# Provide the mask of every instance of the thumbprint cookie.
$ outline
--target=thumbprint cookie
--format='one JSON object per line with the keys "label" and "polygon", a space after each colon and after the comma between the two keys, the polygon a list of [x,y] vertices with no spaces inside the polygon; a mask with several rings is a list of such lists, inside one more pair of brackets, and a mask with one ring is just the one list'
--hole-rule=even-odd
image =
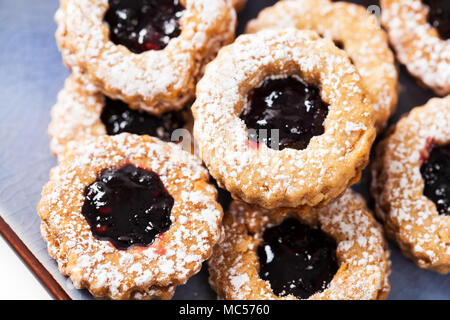
{"label": "thumbprint cookie", "polygon": [[78,145],[67,154],[62,162],[50,172],[50,181],[44,186],[38,210],[41,220],[42,235],[47,242],[49,254],[56,260],[60,271],[70,277],[76,288],[86,288],[97,298],[128,299],[171,298],[176,286],[185,283],[188,278],[199,271],[204,261],[210,257],[213,247],[221,237],[222,207],[216,202],[217,190],[210,184],[208,174],[198,159],[177,146],[146,135],[142,136],[123,133],[115,136],[105,135]]}
{"label": "thumbprint cookie", "polygon": [[237,299],[255,300],[306,299],[340,300],[345,299],[386,299],[390,289],[388,278],[390,271],[389,253],[381,229],[367,208],[363,199],[349,189],[342,197],[331,202],[325,207],[319,209],[313,208],[306,214],[295,209],[265,209],[238,201],[234,201],[224,219],[225,238],[221,243],[215,246],[209,264],[211,286],[217,293],[219,298],[232,300]]}
{"label": "thumbprint cookie", "polygon": [[378,145],[376,159],[372,166],[372,180],[371,192],[376,201],[376,213],[384,222],[385,229],[388,236],[397,242],[404,254],[422,268],[430,269],[444,274],[450,272],[450,96],[440,99],[436,98],[432,99],[424,106],[415,108],[389,131],[389,136]]}
{"label": "thumbprint cookie", "polygon": [[256,19],[250,21],[247,27],[247,33],[254,33],[264,29],[273,28],[293,28],[314,30],[324,37],[333,40],[336,45],[347,53],[361,76],[361,81],[372,104],[375,111],[376,128],[379,132],[384,128],[391,114],[395,111],[398,95],[397,83],[398,75],[394,62],[394,56],[389,48],[386,34],[378,25],[375,17],[367,12],[364,7],[346,2],[333,2],[326,0],[297,0],[295,1],[282,1],[261,11]]}
{"label": "thumbprint cookie", "polygon": [[381,22],[388,32],[391,44],[395,50],[399,61],[406,66],[407,70],[421,82],[435,91],[438,95],[445,95],[450,93],[450,1],[446,0],[381,0],[380,3],[382,8]]}
{"label": "thumbprint cookie", "polygon": [[[49,129],[51,151],[61,160],[69,144],[102,135],[114,135],[126,132],[141,135],[145,134],[156,137],[167,142],[177,142],[180,138],[177,133],[184,138],[191,133],[193,122],[192,114],[189,108],[166,112],[158,116],[152,115],[144,111],[129,108],[127,104],[119,100],[115,100],[107,97],[83,75],[72,73],[66,81],[64,87],[59,93],[56,105],[52,108]],[[182,132],[177,132],[178,129],[186,129]]]}
{"label": "thumbprint cookie", "polygon": [[201,75],[206,63],[213,59],[219,48],[233,41],[237,15],[228,0],[61,0],[61,5],[55,16],[57,24],[56,38],[66,65],[70,68],[87,74],[93,83],[99,87],[103,93],[113,99],[120,99],[135,109],[142,109],[154,114],[160,114],[167,111],[182,109],[186,102],[194,97],[196,83]]}
{"label": "thumbprint cookie", "polygon": [[280,30],[265,30],[255,34],[242,35],[232,44],[220,50],[218,57],[207,66],[205,73],[197,88],[197,97],[192,109],[194,116],[194,135],[200,149],[201,156],[213,177],[236,198],[268,208],[324,205],[344,192],[347,187],[360,179],[361,171],[367,164],[369,151],[375,136],[373,108],[365,97],[359,75],[344,51],[340,50],[329,40],[323,39],[315,32],[292,29]]}

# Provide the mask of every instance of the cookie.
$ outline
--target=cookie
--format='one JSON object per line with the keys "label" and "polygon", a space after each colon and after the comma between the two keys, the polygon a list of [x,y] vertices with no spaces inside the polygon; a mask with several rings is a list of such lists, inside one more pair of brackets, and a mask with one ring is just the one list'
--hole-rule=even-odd
{"label": "cookie", "polygon": [[409,115],[400,120],[390,131],[388,136],[378,145],[376,159],[372,166],[372,179],[371,192],[376,201],[376,213],[384,223],[385,229],[388,236],[397,242],[405,256],[413,260],[418,266],[445,274],[450,272],[450,160],[450,96],[441,99],[435,98],[430,100],[425,106],[414,108]]}
{"label": "cookie", "polygon": [[218,57],[207,66],[205,75],[197,86],[197,97],[192,109],[194,117],[194,135],[200,149],[201,156],[213,177],[236,198],[268,208],[324,205],[330,200],[339,196],[348,186],[360,180],[361,170],[367,165],[369,151],[375,136],[373,108],[365,97],[359,75],[343,50],[339,50],[330,40],[322,39],[314,31],[287,30],[265,30],[255,34],[242,35],[232,44],[220,50]]}
{"label": "cookie", "polygon": [[195,85],[202,73],[204,67],[216,54],[219,48],[233,40],[236,21],[236,13],[227,0],[146,0],[142,1],[108,0],[63,0],[55,16],[57,24],[56,39],[66,65],[73,70],[87,74],[92,82],[106,95],[113,99],[123,100],[133,108],[141,109],[157,115],[167,111],[182,109],[187,102],[194,97]]}
{"label": "cookie", "polygon": [[353,299],[386,299],[390,289],[388,278],[390,271],[389,253],[381,229],[367,208],[363,199],[349,189],[342,197],[319,209],[313,209],[307,214],[296,209],[282,209],[268,210],[238,201],[234,201],[224,218],[225,238],[222,242],[214,247],[213,255],[209,261],[210,283],[221,299],[269,300],[278,299],[328,299],[332,300]]}
{"label": "cookie", "polygon": [[398,74],[394,62],[393,54],[389,48],[386,34],[378,25],[375,17],[367,12],[366,8],[358,5],[345,2],[333,2],[326,0],[297,0],[293,1],[282,1],[261,11],[256,19],[249,22],[246,33],[254,33],[264,29],[275,28],[292,28],[314,30],[324,37],[333,40],[338,47],[346,51],[361,76],[361,80],[375,111],[375,122],[378,132],[383,130],[391,114],[395,111],[398,95]]}
{"label": "cookie", "polygon": [[146,135],[140,136],[123,133],[115,136],[104,135],[77,145],[67,153],[63,161],[51,171],[50,180],[44,187],[38,209],[42,224],[42,234],[48,245],[49,254],[55,259],[62,274],[69,276],[77,288],[87,288],[96,298],[129,299],[170,298],[176,286],[185,283],[188,278],[199,271],[203,262],[210,257],[213,247],[221,237],[222,207],[216,202],[217,190],[208,183],[210,177],[198,159],[174,145]]}
{"label": "cookie", "polygon": [[440,95],[450,94],[450,3],[446,0],[381,0],[381,20],[388,33],[391,44],[395,50],[399,61],[406,66],[407,70],[424,84]]}
{"label": "cookie", "polygon": [[[61,160],[69,144],[78,143],[84,140],[97,137],[101,135],[115,135],[124,132],[139,134],[145,134],[156,137],[167,142],[176,142],[179,133],[185,133],[182,138],[185,143],[184,137],[191,137],[193,122],[192,114],[189,107],[179,111],[170,111],[156,117],[144,111],[130,109],[128,105],[119,100],[114,100],[107,97],[83,75],[74,73],[65,81],[65,85],[58,95],[57,104],[51,109],[51,120],[48,131],[50,138],[50,145],[52,153],[57,156],[58,160]],[[186,129],[183,132],[178,129]]]}

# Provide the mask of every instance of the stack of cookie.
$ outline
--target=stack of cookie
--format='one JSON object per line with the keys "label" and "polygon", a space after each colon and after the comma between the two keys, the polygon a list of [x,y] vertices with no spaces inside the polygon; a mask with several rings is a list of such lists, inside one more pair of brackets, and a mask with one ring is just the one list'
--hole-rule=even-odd
{"label": "stack of cookie", "polygon": [[[62,273],[70,276],[76,287],[88,289],[94,296],[121,299],[172,298],[175,288],[201,269],[202,262],[209,259],[210,285],[222,299],[384,299],[389,293],[390,260],[383,231],[361,197],[348,188],[359,181],[377,133],[382,133],[398,101],[398,75],[386,33],[379,26],[376,18],[359,5],[325,0],[286,0],[264,10],[247,27],[246,34],[234,39],[236,8],[243,7],[243,1],[219,0],[62,0],[56,16],[58,27],[56,37],[65,62],[72,72],[53,109],[50,127],[51,148],[60,162],[52,171],[38,208],[50,255],[55,258]],[[436,99],[402,119],[381,144],[373,168],[373,191],[378,216],[384,221],[387,234],[398,242],[403,251],[420,265],[443,273],[450,272],[450,172],[445,163],[450,160],[450,115],[450,98]],[[435,88],[439,94],[449,94],[450,76],[449,42],[443,38],[446,26],[440,19],[433,27],[425,20],[440,17],[433,6],[417,0],[385,0],[383,15],[391,42],[403,63],[426,84]],[[234,197],[223,219],[216,188],[209,182],[209,174]],[[406,35],[414,15],[415,35]],[[423,76],[426,67],[439,76]],[[431,11],[420,17],[413,10]],[[422,54],[410,54],[420,46]]]}
{"label": "stack of cookie", "polygon": [[[212,176],[236,198],[224,220],[225,238],[215,249],[210,262],[210,282],[220,298],[231,299],[383,299],[389,292],[389,253],[381,230],[360,196],[346,189],[358,181],[369,160],[370,149],[376,134],[375,123],[380,132],[395,105],[397,97],[397,72],[384,33],[364,8],[351,4],[312,0],[284,1],[262,11],[257,19],[248,24],[247,33],[219,52],[218,57],[208,65],[204,76],[197,85],[197,98],[192,108],[194,115],[194,135],[200,147],[202,157]],[[353,48],[347,53],[336,46]]]}

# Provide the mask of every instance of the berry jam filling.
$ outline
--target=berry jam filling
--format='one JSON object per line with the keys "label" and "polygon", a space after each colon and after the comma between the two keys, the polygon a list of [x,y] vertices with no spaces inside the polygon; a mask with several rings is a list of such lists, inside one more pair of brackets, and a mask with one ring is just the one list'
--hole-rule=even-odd
{"label": "berry jam filling", "polygon": [[85,188],[85,201],[82,209],[82,213],[89,224],[94,237],[100,240],[109,240],[117,249],[124,250],[136,246],[147,246],[153,243],[156,237],[170,228],[171,224],[170,215],[174,200],[165,188],[159,177],[156,173],[139,168],[130,163],[119,168],[111,168],[103,170],[98,176],[96,181]]}
{"label": "berry jam filling", "polygon": [[263,142],[269,147],[276,150],[282,150],[286,148],[301,150],[307,147],[311,138],[324,133],[323,123],[328,113],[328,105],[321,100],[319,87],[311,85],[305,84],[295,77],[291,76],[283,79],[268,79],[263,82],[261,86],[250,91],[248,98],[249,103],[241,113],[240,117],[245,123],[248,129],[248,136],[251,142]]}
{"label": "berry jam filling", "polygon": [[161,50],[166,47],[170,39],[178,36],[181,32],[180,26],[178,21],[182,15],[185,8],[181,5],[179,0],[109,0],[109,7],[105,15],[104,19],[108,24],[110,28],[110,39],[113,43],[126,46],[131,51],[135,53],[140,53],[150,50]]}
{"label": "berry jam filling", "polygon": [[339,268],[336,256],[336,241],[321,231],[303,224],[296,219],[292,218],[287,218],[279,225],[268,229],[264,232],[263,239],[263,243],[258,249],[258,254],[260,262],[260,270],[259,274],[262,279],[269,282],[274,293],[280,297],[284,297],[288,295],[292,295],[300,299],[305,299],[316,293],[325,290]]}
{"label": "berry jam filling", "polygon": [[[333,40],[334,43],[336,47],[338,47],[340,49],[345,51],[344,43],[342,41],[338,40]],[[348,57],[351,63],[354,65],[354,62],[352,58],[350,57]]]}
{"label": "berry jam filling", "polygon": [[101,114],[100,118],[106,128],[108,135],[115,135],[124,132],[132,133],[141,135],[145,134],[156,137],[164,141],[171,141],[172,134],[174,130],[181,128],[185,125],[185,121],[181,113],[176,111],[164,113],[160,116],[154,116],[142,111],[130,109],[127,104],[119,100],[115,100],[105,97],[105,105]]}
{"label": "berry jam filling", "polygon": [[429,150],[427,159],[423,159],[424,161],[420,169],[424,182],[424,190],[423,194],[428,198],[435,203],[439,214],[444,215],[450,215],[450,145],[439,146],[432,144]]}
{"label": "berry jam filling", "polygon": [[429,7],[428,22],[435,28],[436,28],[441,38],[444,40],[450,39],[450,0],[424,0],[423,2]]}

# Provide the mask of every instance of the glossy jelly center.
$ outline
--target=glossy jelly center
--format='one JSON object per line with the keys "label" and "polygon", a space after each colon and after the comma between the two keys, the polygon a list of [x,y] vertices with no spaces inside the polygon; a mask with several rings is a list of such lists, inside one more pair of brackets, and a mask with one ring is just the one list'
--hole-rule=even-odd
{"label": "glossy jelly center", "polygon": [[143,111],[130,109],[127,104],[119,100],[115,100],[105,97],[105,105],[102,111],[100,118],[106,129],[108,135],[116,135],[125,132],[142,135],[146,134],[160,139],[164,141],[171,141],[172,134],[174,130],[181,128],[185,125],[185,121],[181,112],[177,111],[169,112],[163,114],[159,116],[155,116]]}
{"label": "glossy jelly center", "polygon": [[435,203],[439,214],[444,215],[450,215],[450,145],[440,146],[433,144],[429,147],[428,158],[423,160],[424,161],[420,169],[424,182],[424,189],[423,194],[429,199]]}
{"label": "glossy jelly center", "polygon": [[429,7],[428,22],[435,28],[436,28],[441,38],[445,40],[450,39],[450,0],[424,0],[423,2]]}
{"label": "glossy jelly center", "polygon": [[300,299],[305,299],[316,293],[325,290],[339,268],[336,256],[336,241],[318,229],[314,229],[304,224],[293,218],[287,218],[280,225],[266,229],[263,235],[263,241],[262,245],[258,247],[258,253],[260,264],[260,277],[269,282],[274,293],[280,297],[284,297],[288,295],[292,295]]}
{"label": "glossy jelly center", "polygon": [[242,112],[240,117],[245,123],[248,129],[248,136],[251,141],[258,143],[264,142],[269,147],[276,150],[282,150],[286,148],[301,150],[307,147],[312,137],[323,134],[324,130],[323,124],[328,112],[328,105],[322,101],[319,88],[313,85],[306,84],[298,78],[292,76],[287,78],[277,79],[267,79],[258,87],[249,92],[247,105]]}
{"label": "glossy jelly center", "polygon": [[127,164],[118,168],[109,168],[102,171],[94,182],[85,188],[85,200],[82,209],[82,213],[89,224],[94,237],[100,240],[108,240],[118,249],[124,250],[136,246],[147,246],[153,243],[156,237],[170,228],[171,224],[170,215],[174,200],[165,188],[158,175],[154,172],[142,169],[131,164]]}
{"label": "glossy jelly center", "polygon": [[150,50],[161,50],[166,47],[170,39],[178,36],[181,32],[179,21],[183,13],[184,9],[179,0],[109,0],[109,7],[105,15],[104,20],[108,23],[110,30],[110,39],[113,43],[126,46],[131,52],[138,53]]}

